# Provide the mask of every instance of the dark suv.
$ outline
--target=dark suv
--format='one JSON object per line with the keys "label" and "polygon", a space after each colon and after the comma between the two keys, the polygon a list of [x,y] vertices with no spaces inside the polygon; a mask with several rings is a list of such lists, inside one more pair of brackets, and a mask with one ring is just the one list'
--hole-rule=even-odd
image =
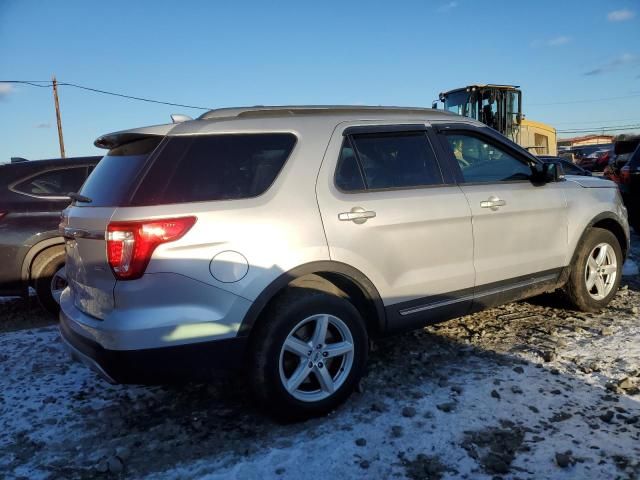
{"label": "dark suv", "polygon": [[629,224],[640,234],[640,145],[638,145],[628,161],[620,170],[619,180],[620,178],[619,186],[626,206],[628,210]]}
{"label": "dark suv", "polygon": [[0,164],[0,295],[27,295],[29,286],[35,288],[41,305],[53,313],[57,313],[59,296],[66,283],[64,269],[64,240],[57,231],[61,212],[70,202],[68,192],[77,192],[101,157],[78,157],[74,158],[29,161],[13,158],[11,163]]}

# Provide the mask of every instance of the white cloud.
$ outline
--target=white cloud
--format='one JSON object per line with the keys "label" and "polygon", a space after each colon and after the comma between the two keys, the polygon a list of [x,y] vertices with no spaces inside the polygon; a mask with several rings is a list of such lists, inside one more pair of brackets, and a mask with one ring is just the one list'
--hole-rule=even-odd
{"label": "white cloud", "polygon": [[8,83],[0,83],[0,100],[3,100],[7,98],[15,89],[13,85]]}
{"label": "white cloud", "polygon": [[568,36],[561,35],[559,36],[544,40],[534,40],[531,44],[532,47],[538,47],[542,46],[549,47],[555,47],[565,45],[570,42],[571,42],[572,38]]}
{"label": "white cloud", "polygon": [[448,11],[457,7],[458,6],[458,2],[456,1],[450,1],[440,6],[438,9],[439,12],[443,12]]}
{"label": "white cloud", "polygon": [[629,20],[635,17],[635,12],[627,9],[622,9],[620,10],[615,10],[608,13],[607,16],[608,20],[614,22],[624,21]]}
{"label": "white cloud", "polygon": [[589,76],[597,75],[613,71],[626,66],[632,66],[640,64],[640,57],[636,55],[629,53],[626,53],[614,58],[610,61],[596,68],[591,70],[584,73],[584,75]]}
{"label": "white cloud", "polygon": [[571,41],[571,38],[567,36],[559,36],[554,38],[547,40],[545,44],[550,47],[557,46],[565,45]]}

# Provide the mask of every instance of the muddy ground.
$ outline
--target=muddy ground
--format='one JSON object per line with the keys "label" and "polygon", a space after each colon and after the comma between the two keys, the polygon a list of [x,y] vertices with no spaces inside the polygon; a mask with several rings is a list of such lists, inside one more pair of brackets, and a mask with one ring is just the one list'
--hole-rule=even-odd
{"label": "muddy ground", "polygon": [[[622,288],[607,310],[593,315],[571,311],[559,294],[508,305],[378,342],[370,357],[369,370],[360,390],[340,409],[327,417],[284,426],[269,419],[254,405],[241,381],[164,387],[110,386],[82,366],[70,362],[59,341],[54,321],[33,302],[4,298],[0,304],[0,478],[303,478],[401,478],[424,479],[457,478],[640,478],[640,278],[624,276]],[[640,238],[634,237],[633,260],[640,260]]]}

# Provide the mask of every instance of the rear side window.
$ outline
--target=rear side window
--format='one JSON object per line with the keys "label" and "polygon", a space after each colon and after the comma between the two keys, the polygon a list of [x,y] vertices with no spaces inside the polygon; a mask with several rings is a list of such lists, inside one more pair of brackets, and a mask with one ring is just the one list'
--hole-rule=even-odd
{"label": "rear side window", "polygon": [[123,205],[127,200],[133,184],[138,177],[147,159],[164,137],[152,137],[141,140],[131,142],[111,150],[96,166],[91,173],[79,193],[90,198],[93,202],[89,203],[75,202],[76,206],[84,206],[99,207]]}
{"label": "rear side window", "polygon": [[202,136],[181,136],[171,137],[156,159],[133,197],[132,205],[151,205],[249,198],[259,196],[269,188],[283,167],[296,142],[296,136],[288,133],[272,133],[270,134],[222,134]]}
{"label": "rear side window", "polygon": [[336,171],[335,181],[338,188],[344,191],[361,191],[366,189],[362,173],[353,149],[348,136],[344,141],[341,152]]}
{"label": "rear side window", "polygon": [[[367,189],[385,189],[417,187],[443,184],[443,178],[434,153],[424,131],[412,132],[376,133],[352,135],[350,139],[355,154],[360,164],[360,169],[363,174]],[[351,166],[353,162],[343,149],[343,153],[336,177],[337,186],[345,190],[355,190],[363,188],[350,188],[359,186],[355,167]],[[341,185],[338,181],[345,178],[354,179]],[[350,172],[348,176],[344,174],[343,170]]]}
{"label": "rear side window", "polygon": [[71,192],[77,192],[86,178],[87,174],[87,166],[77,167],[53,170],[50,170],[29,178],[15,185],[12,189],[17,192],[40,197],[58,197],[65,196]]}

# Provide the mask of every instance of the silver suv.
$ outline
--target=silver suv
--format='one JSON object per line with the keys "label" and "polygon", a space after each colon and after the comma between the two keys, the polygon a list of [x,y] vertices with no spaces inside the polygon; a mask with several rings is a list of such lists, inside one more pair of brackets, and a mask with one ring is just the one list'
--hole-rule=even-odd
{"label": "silver suv", "polygon": [[430,109],[370,107],[258,107],[213,110],[192,121],[123,131],[99,137],[95,145],[109,149],[63,216],[61,227],[66,238],[68,288],[61,295],[60,333],[73,354],[113,383],[151,383],[190,378],[205,379],[224,372],[245,372],[258,400],[278,415],[297,418],[325,413],[347,399],[365,369],[370,339],[463,315],[485,308],[562,288],[576,308],[588,311],[603,308],[615,294],[630,241],[626,213],[614,183],[593,177],[564,177],[556,164],[546,164],[486,126],[470,119]]}

